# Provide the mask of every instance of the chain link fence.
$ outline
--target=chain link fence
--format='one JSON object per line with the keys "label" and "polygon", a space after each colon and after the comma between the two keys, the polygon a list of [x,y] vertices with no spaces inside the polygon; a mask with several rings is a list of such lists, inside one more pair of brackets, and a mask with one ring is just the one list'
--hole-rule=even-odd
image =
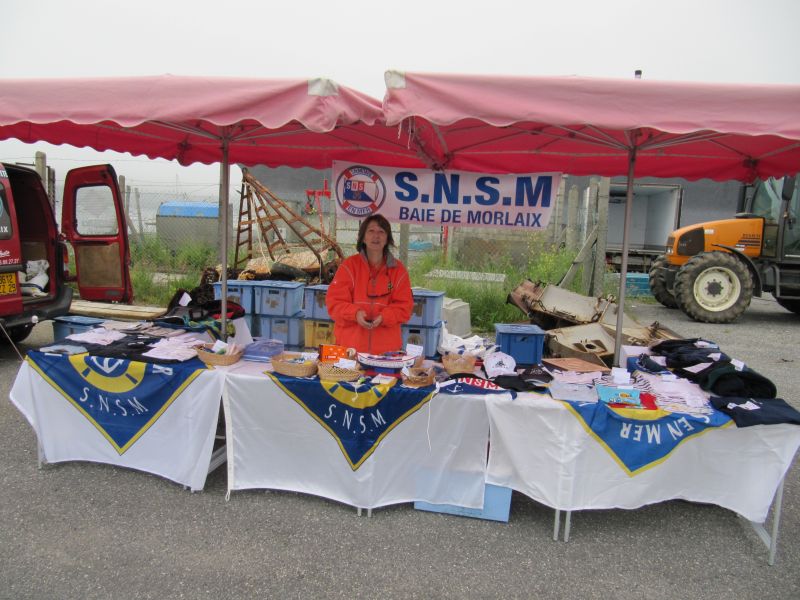
{"label": "chain link fence", "polygon": [[[178,201],[166,194],[146,193],[128,205],[129,239],[135,269],[150,270],[156,283],[169,289],[171,280],[194,276],[198,278],[204,267],[218,265],[218,245],[219,223],[217,205],[208,202]],[[401,258],[413,275],[419,277],[421,269],[481,272],[501,274],[513,267],[525,267],[554,240],[551,232],[533,233],[508,229],[425,226],[392,224],[396,255]],[[309,210],[305,199],[284,198],[296,213],[302,216],[314,227],[320,227],[339,244],[345,256],[355,253],[359,221],[337,218],[325,206],[321,219],[316,210]],[[229,215],[229,263],[233,264],[239,226],[242,221],[238,206],[231,205]],[[254,257],[266,252],[256,225],[252,227]],[[301,243],[288,226],[279,224],[278,228],[288,243]],[[425,281],[414,281],[415,285],[423,285]]]}
{"label": "chain link fence", "polygon": [[[426,226],[392,224],[396,254],[408,268],[413,286],[444,291],[448,297],[464,299],[472,305],[473,322],[480,331],[484,320],[488,330],[493,322],[511,322],[524,320],[518,309],[505,304],[507,294],[526,279],[556,283],[568,270],[576,252],[563,249],[565,221],[561,193],[549,229],[533,232],[518,229]],[[142,192],[133,187],[128,195],[127,206],[134,291],[137,303],[164,306],[178,289],[191,289],[199,285],[205,268],[219,266],[219,232],[217,200],[195,201],[177,199],[169,193]],[[271,169],[255,176],[313,227],[321,229],[338,243],[346,257],[354,253],[360,221],[341,218],[335,214],[333,201],[327,198],[315,199],[313,190],[322,190],[324,172],[309,170],[315,177],[270,185],[272,173],[281,169]],[[239,229],[246,228],[247,215],[240,214],[239,195],[232,194],[230,204],[228,265],[234,266]],[[266,256],[266,245],[261,241],[259,227],[254,223],[251,232],[254,257]],[[279,221],[275,223],[283,238],[291,245],[301,242],[286,224]]]}

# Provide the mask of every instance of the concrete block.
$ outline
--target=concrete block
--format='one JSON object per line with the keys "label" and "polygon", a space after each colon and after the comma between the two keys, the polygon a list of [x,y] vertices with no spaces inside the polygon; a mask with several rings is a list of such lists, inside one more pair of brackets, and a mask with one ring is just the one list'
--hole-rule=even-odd
{"label": "concrete block", "polygon": [[469,304],[460,299],[449,298],[445,297],[443,303],[441,313],[441,319],[445,322],[445,326],[448,332],[453,335],[464,338],[471,336],[471,317]]}

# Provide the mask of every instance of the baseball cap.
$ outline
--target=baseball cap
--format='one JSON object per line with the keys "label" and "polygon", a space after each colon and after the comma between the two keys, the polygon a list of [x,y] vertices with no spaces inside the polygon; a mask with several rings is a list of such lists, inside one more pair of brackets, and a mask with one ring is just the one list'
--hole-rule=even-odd
{"label": "baseball cap", "polygon": [[492,379],[501,375],[516,375],[516,360],[511,356],[502,352],[495,352],[484,356],[483,366],[488,378]]}

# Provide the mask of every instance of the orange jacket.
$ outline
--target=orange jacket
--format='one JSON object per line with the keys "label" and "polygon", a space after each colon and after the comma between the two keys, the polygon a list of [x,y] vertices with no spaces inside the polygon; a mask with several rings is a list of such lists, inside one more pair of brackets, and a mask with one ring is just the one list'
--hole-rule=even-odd
{"label": "orange jacket", "polygon": [[[340,265],[327,291],[326,303],[328,312],[334,321],[334,335],[337,345],[354,348],[358,351],[376,354],[402,349],[401,325],[410,319],[414,303],[408,274],[404,265],[389,253],[384,264],[372,279],[370,267],[365,254],[359,253],[348,258]],[[356,315],[359,310],[365,310],[367,320],[374,320],[378,315],[382,315],[382,323],[374,329],[365,329],[356,322]]]}

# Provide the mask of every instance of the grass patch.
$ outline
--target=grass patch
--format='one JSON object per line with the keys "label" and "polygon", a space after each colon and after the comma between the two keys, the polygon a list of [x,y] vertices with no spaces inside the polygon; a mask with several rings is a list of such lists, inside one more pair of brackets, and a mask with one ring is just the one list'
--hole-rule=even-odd
{"label": "grass patch", "polygon": [[[463,264],[456,259],[444,260],[441,250],[435,249],[418,256],[407,266],[413,286],[422,287],[444,292],[447,297],[461,299],[469,303],[473,329],[479,334],[494,333],[494,323],[510,323],[527,321],[525,315],[515,306],[506,303],[507,295],[526,279],[553,284],[558,283],[567,272],[576,253],[552,246],[545,235],[533,234],[528,239],[522,261],[516,248],[517,259],[509,253],[484,253],[476,257],[472,256],[468,264]],[[501,285],[482,282],[444,279],[430,279],[425,276],[434,269],[479,272],[505,275],[505,283]],[[569,289],[581,293],[581,273],[579,272]],[[603,293],[614,293],[611,288]]]}
{"label": "grass patch", "polygon": [[197,286],[199,282],[199,276],[193,273],[172,279],[168,282],[154,280],[154,272],[140,268],[132,268],[130,273],[135,299],[135,303],[145,305],[166,307],[176,291],[181,288],[189,290]]}
{"label": "grass patch", "polygon": [[180,273],[193,272],[200,273],[206,266],[218,264],[218,248],[214,245],[206,243],[193,241],[182,244],[178,250],[172,250],[154,236],[146,236],[143,242],[132,242],[130,246],[132,265],[143,270],[149,269],[154,272]]}
{"label": "grass patch", "polygon": [[[535,233],[527,237],[522,249],[522,242],[509,247],[488,240],[472,243],[464,250],[464,257],[453,256],[447,261],[439,247],[416,255],[406,264],[413,286],[442,291],[450,298],[459,298],[469,303],[473,330],[480,334],[494,333],[494,323],[510,323],[526,321],[525,315],[516,307],[506,303],[507,295],[526,279],[552,284],[558,283],[567,272],[576,254],[553,245],[545,234]],[[199,243],[186,243],[178,252],[172,252],[154,236],[147,236],[143,243],[131,242],[132,266],[131,273],[136,303],[165,307],[178,288],[190,289],[198,285],[201,273],[204,268],[218,264],[218,250],[215,245]],[[505,275],[505,284],[445,279],[429,279],[425,276],[434,269],[479,272]],[[569,289],[581,293],[582,274],[578,273]],[[604,294],[616,295],[616,285],[605,281]],[[154,277],[156,273],[172,274],[168,282]],[[636,301],[648,302],[646,297]]]}
{"label": "grass patch", "polygon": [[199,242],[190,242],[182,245],[177,251],[173,251],[153,235],[145,236],[144,241],[132,240],[130,246],[132,266],[130,271],[136,304],[166,306],[177,289],[192,289],[200,283],[200,277],[204,268],[218,264],[218,250],[215,245]]}

